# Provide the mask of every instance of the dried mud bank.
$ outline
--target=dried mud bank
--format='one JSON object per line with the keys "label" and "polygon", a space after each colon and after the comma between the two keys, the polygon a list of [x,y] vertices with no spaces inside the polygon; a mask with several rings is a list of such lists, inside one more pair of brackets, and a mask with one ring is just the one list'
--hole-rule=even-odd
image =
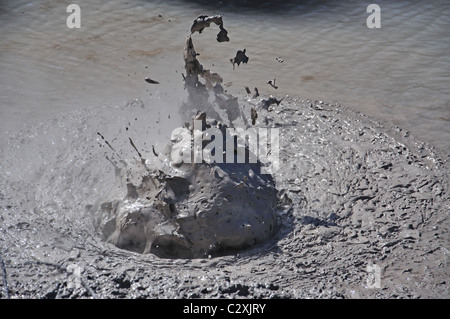
{"label": "dried mud bank", "polygon": [[[284,98],[280,104],[271,106],[272,111],[260,110],[255,124],[280,128],[280,170],[273,176],[286,208],[280,215],[282,226],[279,232],[269,241],[238,253],[220,257],[195,259],[168,259],[126,251],[100,240],[91,224],[85,218],[83,197],[50,204],[42,202],[35,185],[22,179],[15,181],[6,173],[7,167],[2,167],[1,224],[0,245],[6,274],[0,282],[1,297],[28,298],[213,298],[449,298],[449,282],[448,156],[398,129],[393,129],[338,106],[314,101]],[[95,170],[85,163],[95,139],[87,134],[79,150],[86,151],[85,158],[70,158],[71,168],[83,177],[86,170]],[[379,286],[374,285],[367,268],[374,265],[380,268]],[[87,114],[78,119],[85,124],[84,132],[95,132],[97,123],[85,121],[93,115]],[[259,100],[241,97],[248,107],[259,104]],[[129,113],[129,106],[100,112]],[[21,160],[6,158],[4,152],[1,163],[8,165]],[[47,178],[45,170],[37,170],[34,179]],[[19,136],[15,142],[27,139],[32,142],[35,138],[30,131],[26,138]],[[54,180],[47,185],[61,186],[69,181]],[[27,196],[14,195],[14,190],[20,189],[19,182]],[[58,154],[60,160],[70,155]],[[78,129],[79,139],[84,133]],[[67,163],[62,169],[69,170]]]}

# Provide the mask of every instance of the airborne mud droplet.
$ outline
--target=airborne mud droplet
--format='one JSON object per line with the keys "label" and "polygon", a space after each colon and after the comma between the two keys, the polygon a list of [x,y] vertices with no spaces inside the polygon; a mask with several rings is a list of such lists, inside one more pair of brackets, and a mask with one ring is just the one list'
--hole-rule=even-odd
{"label": "airborne mud droplet", "polygon": [[218,25],[223,25],[222,16],[220,15],[213,16],[201,15],[196,19],[191,27],[191,34],[195,33],[196,32],[202,33],[202,32],[205,28],[210,26],[211,23],[214,23]]}
{"label": "airborne mud droplet", "polygon": [[275,77],[273,80],[271,80],[267,81],[267,85],[268,84],[274,88],[274,89],[278,89],[278,85],[277,87],[275,83],[276,81]]}
{"label": "airborne mud droplet", "polygon": [[220,42],[226,42],[230,41],[227,30],[225,30],[222,24],[220,26],[219,24],[220,31],[217,36],[217,41]]}
{"label": "airborne mud droplet", "polygon": [[216,38],[218,42],[227,42],[231,39],[229,39],[227,30],[223,27],[223,22],[222,17],[221,15],[211,16],[201,15],[196,19],[191,27],[191,34],[195,33],[196,32],[202,33],[203,30],[211,25],[211,23],[216,23],[214,24],[219,25],[220,30]]}
{"label": "airborne mud droplet", "polygon": [[233,69],[235,69],[235,64],[240,65],[240,63],[245,63],[246,65],[249,59],[246,55],[246,49],[242,50],[244,51],[238,50],[235,57],[231,59],[230,60],[233,66]]}
{"label": "airborne mud droplet", "polygon": [[259,92],[257,88],[257,87],[254,88],[255,94],[254,93],[253,98],[257,98],[259,96]]}
{"label": "airborne mud droplet", "polygon": [[251,113],[252,125],[255,125],[256,121],[256,120],[258,117],[258,115],[255,108],[251,108]]}

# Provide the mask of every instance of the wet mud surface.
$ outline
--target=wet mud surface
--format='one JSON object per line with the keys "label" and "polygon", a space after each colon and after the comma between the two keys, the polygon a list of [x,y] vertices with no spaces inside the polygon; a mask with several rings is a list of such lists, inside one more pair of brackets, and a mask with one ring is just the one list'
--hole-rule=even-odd
{"label": "wet mud surface", "polygon": [[[47,181],[46,173],[36,167],[34,179],[14,178],[8,175],[8,164],[20,165],[30,159],[2,158],[1,237],[2,255],[7,275],[0,291],[5,298],[5,281],[11,298],[88,298],[93,294],[100,298],[229,298],[233,297],[254,298],[362,298],[369,297],[392,298],[449,298],[448,187],[448,163],[445,155],[398,129],[393,129],[335,105],[311,101],[286,98],[271,111],[260,110],[256,125],[265,119],[271,126],[280,128],[280,170],[273,175],[278,190],[285,193],[285,209],[281,214],[283,225],[273,239],[261,245],[222,257],[190,259],[168,259],[126,251],[100,239],[85,209],[86,202],[101,195],[84,193],[82,188],[77,190],[83,196],[60,195],[61,201],[44,200],[39,187],[61,187],[68,179]],[[93,115],[90,110],[72,117],[73,125],[66,125],[66,135],[72,134],[79,121],[86,123],[78,135],[84,142],[77,146],[80,156],[58,154],[61,167],[54,166],[55,172],[86,178],[86,170],[95,170],[85,159],[94,158],[97,138],[94,123],[84,122]],[[373,288],[367,268],[370,263],[381,268],[381,286]],[[19,137],[11,145],[21,144],[25,148],[32,148],[37,139],[30,133]],[[138,112],[142,107],[129,105],[110,110],[106,113],[129,114],[130,107]],[[77,283],[74,269],[79,269],[80,279]],[[260,102],[243,97],[248,104]],[[96,117],[106,110],[97,110]],[[15,188],[26,194],[14,193]]]}

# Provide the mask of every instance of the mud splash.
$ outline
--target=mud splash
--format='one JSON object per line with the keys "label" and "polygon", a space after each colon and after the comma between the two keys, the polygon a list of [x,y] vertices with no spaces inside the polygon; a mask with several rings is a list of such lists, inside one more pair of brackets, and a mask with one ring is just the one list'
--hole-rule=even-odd
{"label": "mud splash", "polygon": [[[98,225],[107,241],[120,248],[141,253],[152,253],[160,257],[173,258],[195,258],[221,255],[228,252],[250,247],[268,240],[275,232],[277,224],[276,215],[277,193],[271,176],[260,174],[262,163],[250,164],[199,164],[183,163],[176,159],[170,160],[176,152],[174,148],[180,140],[188,138],[190,141],[194,129],[181,128],[175,131],[164,153],[158,155],[154,161],[148,161],[139,154],[139,158],[127,162],[127,166],[119,170],[119,193],[116,200],[105,202],[100,205],[100,211],[95,213],[98,218]],[[120,197],[122,189],[128,189],[125,198]]]}
{"label": "mud splash", "polygon": [[[119,189],[128,189],[125,198],[118,197],[101,204],[99,211],[94,213],[98,218],[97,227],[101,229],[105,240],[120,248],[141,253],[153,253],[160,257],[177,258],[195,258],[221,254],[253,246],[268,240],[273,236],[277,227],[276,215],[277,193],[271,176],[261,174],[261,162],[257,160],[254,164],[237,162],[222,164],[205,162],[192,164],[190,150],[194,148],[194,134],[204,135],[207,128],[215,128],[221,131],[224,138],[234,139],[226,134],[226,127],[214,104],[226,110],[228,126],[242,114],[235,97],[224,93],[221,76],[203,68],[199,61],[190,35],[186,40],[184,56],[186,74],[183,78],[189,95],[188,101],[183,103],[182,108],[198,114],[192,119],[202,121],[201,130],[195,130],[194,125],[189,128],[180,128],[174,131],[164,153],[155,154],[157,163],[144,159],[130,138],[130,143],[139,156],[136,160],[126,161],[121,160],[122,168],[116,166],[119,176]],[[224,32],[222,16],[199,16],[191,27],[191,33],[201,32],[213,22],[221,27],[220,35]],[[183,162],[183,152],[188,152],[186,149],[177,149],[177,143],[187,139],[189,147],[188,164]],[[193,151],[202,153],[208,142],[204,141],[199,149]],[[237,140],[232,150],[234,159],[237,155]],[[215,117],[207,119],[207,113],[198,113],[205,110]],[[244,151],[247,155],[250,151],[248,147]],[[105,141],[110,148],[114,151],[109,142]],[[201,83],[200,76],[206,83]],[[213,95],[213,102],[208,98]]]}

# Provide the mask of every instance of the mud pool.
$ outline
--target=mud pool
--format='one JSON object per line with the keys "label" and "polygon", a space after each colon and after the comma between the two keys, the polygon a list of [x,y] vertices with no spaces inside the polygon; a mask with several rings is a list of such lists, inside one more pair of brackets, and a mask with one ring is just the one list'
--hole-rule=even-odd
{"label": "mud pool", "polygon": [[[335,298],[380,297],[448,297],[448,165],[445,155],[439,154],[431,146],[387,126],[333,104],[287,98],[271,112],[264,113],[269,123],[281,129],[281,169],[273,175],[278,189],[286,194],[285,210],[282,216],[290,227],[282,230],[271,241],[235,254],[208,259],[168,259],[126,251],[102,240],[96,234],[87,205],[100,204],[99,199],[110,193],[115,184],[114,167],[104,159],[111,151],[101,144],[97,131],[110,138],[122,158],[133,158],[135,151],[128,145],[130,136],[146,157],[145,148],[149,149],[151,132],[146,116],[151,109],[152,100],[115,107],[90,108],[63,115],[16,135],[2,155],[1,232],[2,254],[8,275],[10,297],[91,297],[84,285],[75,289],[66,286],[70,272],[63,270],[55,272],[55,264],[67,269],[71,264],[80,267],[84,282],[97,297],[203,297],[327,297]],[[381,267],[381,288],[368,288],[368,260]]]}
{"label": "mud pool", "polygon": [[[252,243],[223,255],[210,253],[211,241],[203,245],[200,238],[184,236],[168,238],[180,226],[164,223],[165,214],[190,215],[192,210],[182,211],[183,200],[160,206],[161,219],[144,230],[132,227],[135,217],[146,219],[148,207],[156,207],[160,191],[179,199],[188,192],[199,195],[201,186],[210,193],[225,170],[206,170],[204,166],[175,177],[154,169],[166,165],[160,156],[165,153],[172,134],[186,117],[191,118],[189,105],[195,105],[190,89],[176,104],[172,97],[156,94],[115,106],[90,107],[57,115],[41,123],[28,125],[2,144],[0,175],[0,233],[1,255],[6,275],[1,283],[1,297],[22,298],[230,298],[234,297],[281,298],[449,298],[449,206],[448,195],[449,173],[448,154],[419,139],[402,129],[351,110],[338,104],[279,94],[275,98],[260,88],[258,96],[251,94],[230,95],[205,81],[205,88],[213,92],[216,103],[206,105],[219,116],[249,125],[251,117],[255,127],[279,128],[280,134],[280,168],[266,179],[277,189],[269,187],[261,189],[264,200],[248,207],[250,212],[269,212],[264,220],[278,219],[276,230],[264,224],[273,233],[263,238],[241,236],[246,232],[241,229],[227,242],[226,234],[231,231],[215,223],[218,195],[205,204],[204,212],[215,217],[204,228],[223,237],[218,242],[232,250],[234,242]],[[235,225],[254,230],[259,225],[237,218]],[[249,183],[242,186],[244,190],[258,189],[257,182],[241,174]],[[237,192],[233,180],[222,185],[227,192]],[[132,170],[121,170],[117,164],[133,161]],[[375,286],[370,269],[375,265],[379,271]],[[267,210],[268,202],[278,205],[277,211]],[[109,218],[99,219],[99,207]],[[230,112],[231,105],[239,107],[240,113]],[[217,82],[213,73],[205,72],[206,76]],[[199,179],[204,185],[190,186]],[[218,103],[231,100],[224,108]],[[195,235],[198,229],[195,225],[190,228]],[[111,200],[111,194],[117,194],[117,201]],[[203,199],[197,198],[193,203],[202,203]],[[153,161],[149,167],[144,159]],[[203,178],[194,178],[198,172]],[[148,187],[147,182],[158,187]]]}

